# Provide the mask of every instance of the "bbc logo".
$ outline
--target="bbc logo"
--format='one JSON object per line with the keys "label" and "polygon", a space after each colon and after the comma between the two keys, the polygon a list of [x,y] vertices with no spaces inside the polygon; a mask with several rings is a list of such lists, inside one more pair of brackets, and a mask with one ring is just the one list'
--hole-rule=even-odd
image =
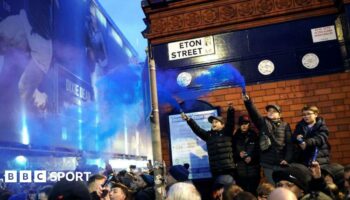
{"label": "bbc logo", "polygon": [[48,172],[44,170],[37,170],[33,171],[29,170],[23,170],[19,171],[13,170],[5,170],[4,179],[6,184],[7,183],[18,183],[16,182],[25,183],[29,183],[33,182],[38,183],[44,183],[48,181],[52,182],[56,182],[61,180],[63,179],[69,181],[88,181],[89,175],[90,177],[91,172]]}
{"label": "bbc logo", "polygon": [[44,170],[37,170],[32,173],[32,171],[28,170],[22,170],[17,173],[17,171],[13,170],[6,170],[5,173],[5,182],[8,183],[14,183],[18,182],[25,183],[30,183],[34,181],[35,182],[40,183],[44,183],[46,182],[47,172]]}

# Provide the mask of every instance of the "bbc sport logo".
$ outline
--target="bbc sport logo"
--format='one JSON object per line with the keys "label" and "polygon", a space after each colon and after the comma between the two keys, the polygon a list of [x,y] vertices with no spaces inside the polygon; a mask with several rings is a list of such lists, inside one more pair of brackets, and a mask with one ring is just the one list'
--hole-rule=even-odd
{"label": "bbc sport logo", "polygon": [[74,181],[88,181],[89,175],[90,177],[91,172],[58,172],[52,171],[54,172],[48,172],[44,170],[33,170],[35,171],[27,170],[22,170],[18,171],[14,170],[5,170],[4,177],[4,182],[7,183],[33,183],[31,182],[37,183],[56,182],[61,180]]}

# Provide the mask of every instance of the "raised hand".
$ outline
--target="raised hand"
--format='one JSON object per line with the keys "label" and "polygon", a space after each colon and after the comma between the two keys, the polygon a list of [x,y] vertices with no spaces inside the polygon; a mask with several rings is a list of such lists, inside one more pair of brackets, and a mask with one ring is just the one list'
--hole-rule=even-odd
{"label": "raised hand", "polygon": [[321,176],[321,168],[318,162],[317,161],[313,161],[311,164],[310,168],[311,172],[313,178],[316,179],[321,178],[322,174]]}
{"label": "raised hand", "polygon": [[243,101],[248,101],[249,100],[249,96],[246,94],[242,94],[242,97]]}
{"label": "raised hand", "polygon": [[186,121],[190,120],[189,119],[189,118],[183,111],[181,114],[181,118]]}

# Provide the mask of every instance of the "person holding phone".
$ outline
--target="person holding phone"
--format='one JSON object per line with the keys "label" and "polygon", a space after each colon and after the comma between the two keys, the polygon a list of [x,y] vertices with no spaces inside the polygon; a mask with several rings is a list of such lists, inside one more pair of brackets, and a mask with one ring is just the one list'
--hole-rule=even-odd
{"label": "person holding phone", "polygon": [[292,138],[297,147],[296,162],[303,164],[310,167],[311,162],[316,161],[320,164],[320,166],[328,165],[330,160],[329,156],[330,154],[330,146],[328,141],[328,137],[329,133],[328,129],[323,118],[319,117],[319,109],[315,106],[304,106],[302,109],[302,120],[299,122],[297,124],[294,132]]}
{"label": "person holding phone", "polygon": [[108,177],[108,178],[100,174],[97,174],[90,176],[87,184],[88,184],[88,189],[92,200],[108,200],[110,196],[106,195],[109,193],[107,185],[110,180],[110,177]]}

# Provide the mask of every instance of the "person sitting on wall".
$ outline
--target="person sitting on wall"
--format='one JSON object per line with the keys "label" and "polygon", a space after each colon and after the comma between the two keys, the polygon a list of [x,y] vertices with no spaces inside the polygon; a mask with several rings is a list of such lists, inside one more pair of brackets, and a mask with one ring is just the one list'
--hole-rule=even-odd
{"label": "person sitting on wall", "polygon": [[329,132],[324,120],[318,116],[319,112],[318,108],[315,106],[304,106],[302,109],[302,119],[296,126],[295,130],[293,134],[293,140],[296,144],[298,148],[297,147],[298,154],[296,162],[309,166],[311,162],[315,160],[322,166],[328,165],[330,160],[329,156],[330,154],[330,146],[328,142],[328,138]]}
{"label": "person sitting on wall", "polygon": [[233,157],[232,141],[234,125],[234,109],[230,103],[227,112],[227,122],[226,125],[222,117],[218,116],[211,116],[207,119],[211,124],[211,130],[207,131],[198,126],[196,122],[185,114],[186,113],[181,113],[182,119],[187,121],[188,124],[194,133],[199,137],[206,142],[208,150],[210,169],[213,176],[215,178],[221,175],[229,175],[233,176],[234,174],[235,165]]}
{"label": "person sitting on wall", "polygon": [[260,114],[247,94],[243,94],[243,98],[245,106],[247,110],[252,121],[259,131],[260,160],[260,163],[263,168],[265,177],[269,183],[274,184],[272,177],[272,172],[281,168],[288,165],[292,161],[293,151],[293,146],[291,140],[292,131],[289,124],[281,119],[281,109],[278,105],[270,104],[265,107],[267,114],[264,118],[261,114]]}

